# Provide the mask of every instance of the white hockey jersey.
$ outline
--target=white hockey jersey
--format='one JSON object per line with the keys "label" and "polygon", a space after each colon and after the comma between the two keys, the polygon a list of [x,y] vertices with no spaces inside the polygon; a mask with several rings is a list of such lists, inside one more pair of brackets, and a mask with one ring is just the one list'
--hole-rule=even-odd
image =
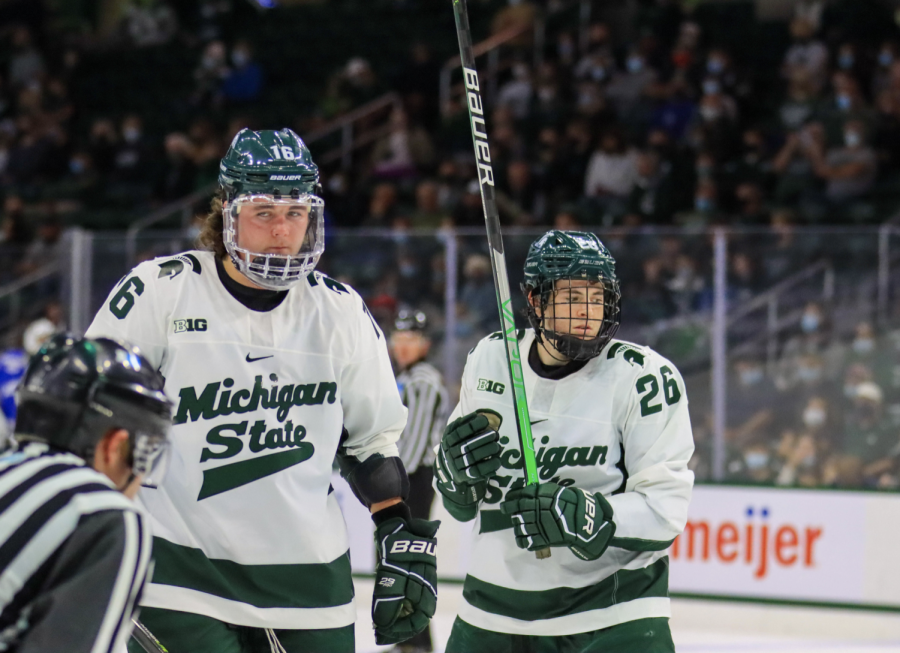
{"label": "white hockey jersey", "polygon": [[[604,494],[612,504],[617,531],[609,549],[597,561],[584,561],[563,547],[553,548],[550,559],[538,560],[534,553],[517,548],[510,519],[498,510],[507,491],[524,483],[504,342],[498,333],[483,339],[469,356],[463,375],[460,400],[450,420],[485,407],[501,413],[502,467],[490,482],[484,500],[479,504],[474,529],[474,541],[459,616],[470,624],[490,631],[539,636],[560,636],[592,631],[640,618],[669,616],[667,548],[685,526],[694,474],[686,467],[694,449],[683,380],[674,365],[650,349],[614,339],[583,368],[557,381],[539,377],[526,362],[523,370],[540,479]],[[526,359],[535,337],[531,329],[519,333],[522,356]]]}
{"label": "white hockey jersey", "polygon": [[142,488],[138,498],[152,518],[156,566],[153,581],[144,592],[143,605],[201,614],[234,624],[281,629],[318,629],[343,627],[356,621],[345,523],[330,486],[332,466],[343,432],[348,453],[363,459],[373,454],[397,456],[396,442],[407,420],[391,368],[384,337],[355,291],[317,272],[292,288],[283,302],[269,312],[256,312],[239,303],[221,284],[211,252],[196,251],[142,263],[115,287],[89,329],[87,336],[116,336],[137,344],[166,378],[165,391],[177,404],[171,436],[172,457],[166,478],[158,489]]}

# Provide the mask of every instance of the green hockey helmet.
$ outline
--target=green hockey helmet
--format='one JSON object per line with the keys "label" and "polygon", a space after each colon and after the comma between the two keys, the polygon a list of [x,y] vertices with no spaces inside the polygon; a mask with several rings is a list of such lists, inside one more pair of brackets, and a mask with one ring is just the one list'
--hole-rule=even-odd
{"label": "green hockey helmet", "polygon": [[[279,130],[240,130],[220,164],[218,181],[224,196],[223,216],[224,220],[223,238],[226,249],[238,270],[258,285],[273,290],[285,290],[306,277],[315,267],[324,250],[324,202],[320,196],[319,172],[310,152],[300,137],[289,128]],[[283,211],[291,219],[308,219],[304,239],[297,252],[254,252],[240,245],[240,217],[243,210],[255,215],[262,211],[261,206]]]}
{"label": "green hockey helmet", "polygon": [[[546,341],[567,360],[586,360],[597,357],[618,330],[620,317],[620,290],[613,256],[594,233],[553,230],[548,232],[531,245],[526,259],[522,289],[527,299],[526,314],[539,342]],[[560,284],[564,281],[580,281],[595,282],[602,287],[602,317],[594,317],[599,312],[588,304],[601,301],[586,289],[577,293],[570,283]],[[558,307],[566,303],[565,313],[558,313]]]}

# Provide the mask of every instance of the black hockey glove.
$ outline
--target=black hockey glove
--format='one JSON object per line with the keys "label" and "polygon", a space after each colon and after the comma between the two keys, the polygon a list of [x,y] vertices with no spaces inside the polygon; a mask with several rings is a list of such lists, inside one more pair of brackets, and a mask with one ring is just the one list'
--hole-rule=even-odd
{"label": "black hockey glove", "polygon": [[375,585],[373,597],[372,616],[377,645],[385,645],[405,641],[426,628],[436,609],[437,583],[435,550],[437,541],[435,535],[441,522],[395,516],[376,523],[375,539],[377,556]]}
{"label": "black hockey glove", "polygon": [[501,450],[498,430],[503,418],[494,411],[484,409],[454,420],[445,429],[435,461],[436,486],[446,500],[445,504],[456,519],[468,520],[474,517],[474,506],[485,497],[487,480],[496,473],[501,464],[499,457]]}
{"label": "black hockey glove", "polygon": [[613,522],[613,508],[601,493],[593,494],[574,487],[564,487],[551,482],[528,486],[509,491],[500,507],[502,512],[512,517],[517,546],[532,551],[547,547],[566,546],[577,556],[584,560],[596,560],[604,553],[613,537],[616,528]]}

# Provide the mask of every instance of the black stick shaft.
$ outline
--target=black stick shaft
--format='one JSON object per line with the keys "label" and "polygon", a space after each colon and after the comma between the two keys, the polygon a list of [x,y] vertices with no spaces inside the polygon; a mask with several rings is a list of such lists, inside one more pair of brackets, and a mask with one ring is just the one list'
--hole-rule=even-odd
{"label": "black stick shaft", "polygon": [[[484,106],[481,97],[467,12],[466,0],[453,0],[453,4],[472,135],[491,257],[493,276],[506,352],[520,447],[527,485],[538,484],[538,479],[531,425],[525,390],[523,370],[516,331],[500,224],[495,197],[494,179],[487,137]],[[536,551],[538,558],[550,557],[549,547]]]}

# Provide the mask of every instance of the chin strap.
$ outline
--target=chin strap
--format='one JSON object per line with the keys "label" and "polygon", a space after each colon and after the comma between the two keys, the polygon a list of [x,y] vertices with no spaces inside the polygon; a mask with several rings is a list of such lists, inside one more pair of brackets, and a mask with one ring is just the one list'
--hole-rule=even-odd
{"label": "chin strap", "polygon": [[129,486],[138,476],[132,471],[128,478],[122,486],[117,488],[117,490],[123,493]]}

